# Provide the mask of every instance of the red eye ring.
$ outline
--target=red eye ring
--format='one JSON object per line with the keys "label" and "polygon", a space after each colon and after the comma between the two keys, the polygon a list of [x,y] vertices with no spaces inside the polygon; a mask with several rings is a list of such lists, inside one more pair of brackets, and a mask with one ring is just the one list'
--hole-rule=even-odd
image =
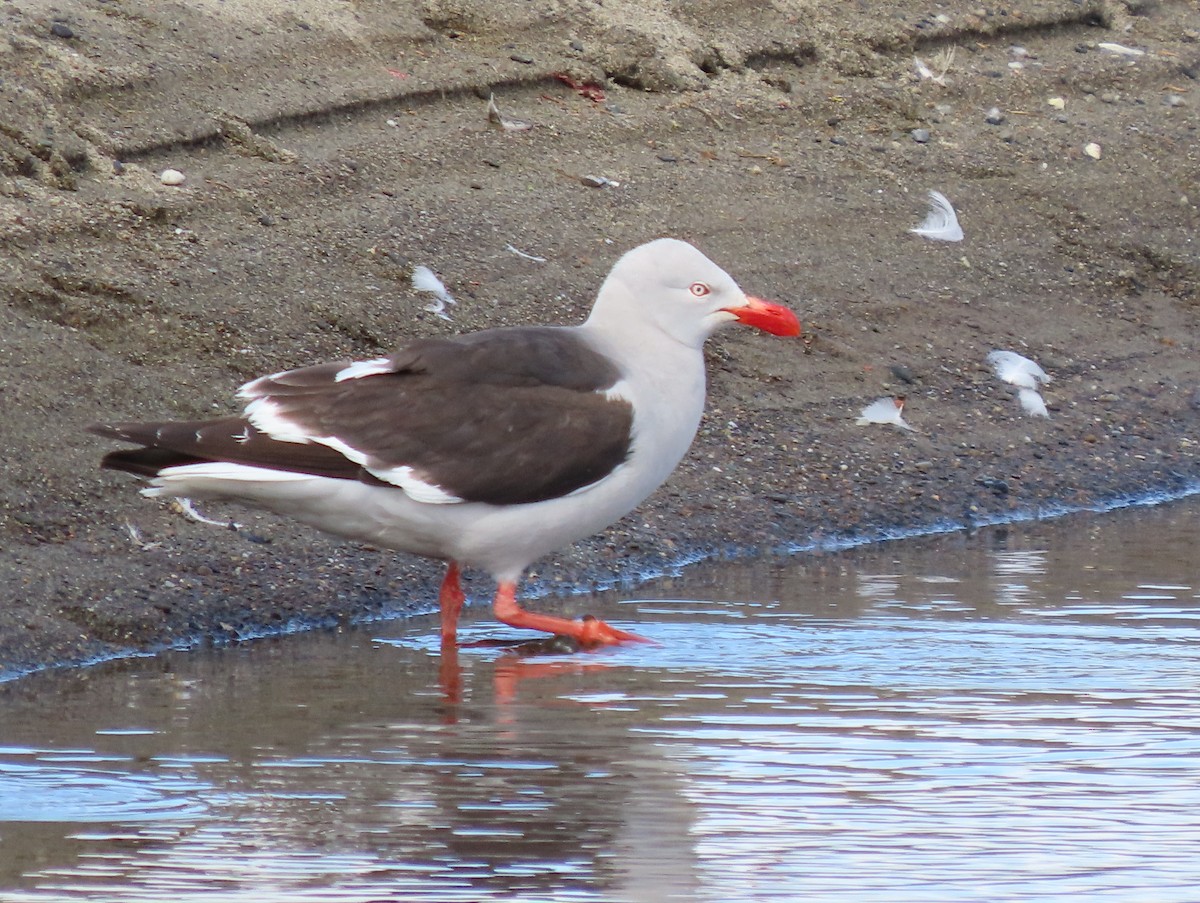
{"label": "red eye ring", "polygon": [[697,298],[707,296],[711,291],[710,287],[704,283],[700,282],[694,282],[689,288],[691,294]]}

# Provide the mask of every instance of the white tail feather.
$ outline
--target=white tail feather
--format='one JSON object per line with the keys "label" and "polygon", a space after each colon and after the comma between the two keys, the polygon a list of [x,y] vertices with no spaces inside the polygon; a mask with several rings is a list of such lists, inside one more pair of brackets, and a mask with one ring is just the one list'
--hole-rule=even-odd
{"label": "white tail feather", "polygon": [[140,492],[146,497],[169,497],[192,496],[203,497],[222,494],[222,483],[278,483],[320,479],[312,475],[226,462],[206,462],[165,468]]}

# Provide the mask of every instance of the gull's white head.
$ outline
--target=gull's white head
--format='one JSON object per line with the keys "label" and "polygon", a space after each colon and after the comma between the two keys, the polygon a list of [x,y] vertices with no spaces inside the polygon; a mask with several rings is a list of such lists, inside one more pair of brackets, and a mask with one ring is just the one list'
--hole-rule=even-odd
{"label": "gull's white head", "polygon": [[781,336],[799,336],[801,326],[794,314],[783,306],[746,295],[729,275],[693,246],[677,239],[661,238],[642,245],[626,253],[614,266],[601,288],[587,324],[594,327],[621,332],[652,326],[679,342],[698,348],[716,330],[726,324],[738,322]]}

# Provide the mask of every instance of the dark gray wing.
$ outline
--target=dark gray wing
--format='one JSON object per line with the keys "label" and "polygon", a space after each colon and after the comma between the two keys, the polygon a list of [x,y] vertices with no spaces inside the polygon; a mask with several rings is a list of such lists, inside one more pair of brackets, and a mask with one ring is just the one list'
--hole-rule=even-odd
{"label": "dark gray wing", "polygon": [[629,456],[633,408],[624,398],[605,396],[622,376],[609,360],[583,343],[571,329],[544,327],[491,330],[456,338],[418,341],[385,359],[361,364],[329,364],[278,373],[247,384],[240,394],[249,401],[245,418],[203,424],[155,425],[159,439],[147,443],[145,429],[128,439],[198,460],[221,460],[337,477],[379,481],[403,487],[415,497],[445,502],[468,501],[508,504],[535,502],[566,494],[604,478]]}

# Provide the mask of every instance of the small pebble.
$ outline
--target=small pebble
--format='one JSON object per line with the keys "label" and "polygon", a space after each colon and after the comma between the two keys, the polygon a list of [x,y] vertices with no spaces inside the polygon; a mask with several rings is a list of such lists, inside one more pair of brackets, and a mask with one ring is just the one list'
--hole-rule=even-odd
{"label": "small pebble", "polygon": [[1006,117],[1000,110],[998,107],[992,107],[986,114],[985,120],[988,124],[995,125],[1000,125],[1006,121]]}
{"label": "small pebble", "polygon": [[930,140],[931,135],[928,129],[920,128],[911,130],[910,135],[915,143],[924,144]]}
{"label": "small pebble", "polygon": [[62,22],[53,22],[50,28],[51,35],[66,39],[71,39],[75,37],[73,30],[66,24]]}
{"label": "small pebble", "polygon": [[534,62],[533,58],[522,54],[511,54],[510,57],[512,61],[526,65],[532,65]]}
{"label": "small pebble", "polygon": [[1178,107],[1184,105],[1184,100],[1182,96],[1174,93],[1171,93],[1164,96],[1163,101],[1164,104],[1171,107]]}
{"label": "small pebble", "polygon": [[180,186],[185,182],[186,176],[181,172],[174,169],[165,169],[160,175],[160,181],[163,185],[172,186]]}
{"label": "small pebble", "polygon": [[1047,102],[1053,109],[1061,111],[1065,108],[1066,102],[1064,98],[1057,96],[1048,99]]}

